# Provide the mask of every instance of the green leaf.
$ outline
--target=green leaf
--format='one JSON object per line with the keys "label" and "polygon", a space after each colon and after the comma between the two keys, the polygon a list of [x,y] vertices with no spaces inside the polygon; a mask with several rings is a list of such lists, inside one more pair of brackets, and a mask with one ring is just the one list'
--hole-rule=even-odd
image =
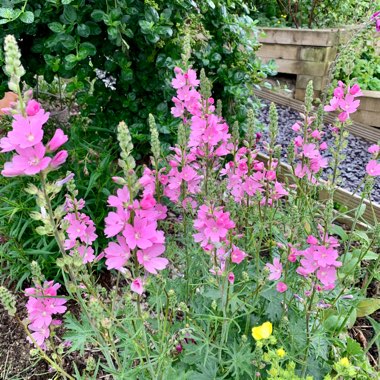
{"label": "green leaf", "polygon": [[10,20],[14,18],[15,12],[13,9],[9,8],[0,8],[0,17],[5,19],[9,19]]}
{"label": "green leaf", "polygon": [[66,24],[74,24],[77,19],[77,12],[74,7],[70,5],[65,5],[67,6],[64,6],[63,18]]}
{"label": "green leaf", "polygon": [[340,226],[334,224],[329,228],[329,232],[332,234],[337,235],[341,238],[342,241],[346,241],[348,240],[348,236],[345,230]]}
{"label": "green leaf", "polygon": [[94,20],[98,22],[99,21],[103,21],[105,16],[106,15],[104,11],[100,10],[94,10],[91,14],[91,16]]}
{"label": "green leaf", "polygon": [[90,27],[85,24],[81,24],[77,26],[77,32],[79,36],[86,38],[90,35],[91,31]]}
{"label": "green leaf", "polygon": [[355,340],[349,337],[348,336],[347,341],[346,352],[348,357],[357,355],[361,355],[363,352],[363,351],[360,344]]}
{"label": "green leaf", "polygon": [[78,60],[77,56],[73,54],[70,54],[66,56],[65,59],[67,62],[72,63],[77,61]]}
{"label": "green leaf", "polygon": [[62,4],[65,5],[71,4],[70,3],[74,0],[62,0]]}
{"label": "green leaf", "polygon": [[30,24],[34,22],[34,13],[30,11],[26,11],[21,14],[20,19],[21,21],[27,24]]}
{"label": "green leaf", "polygon": [[49,23],[48,26],[50,30],[56,33],[63,33],[65,30],[64,26],[61,23],[57,22],[51,22],[53,23]]}
{"label": "green leaf", "polygon": [[379,309],[380,309],[380,299],[376,298],[367,298],[360,301],[357,307],[357,316],[360,317],[364,317],[370,315]]}
{"label": "green leaf", "polygon": [[96,48],[92,43],[88,42],[83,42],[85,43],[80,44],[78,52],[78,56],[80,60],[87,58],[88,56],[92,56],[96,54]]}

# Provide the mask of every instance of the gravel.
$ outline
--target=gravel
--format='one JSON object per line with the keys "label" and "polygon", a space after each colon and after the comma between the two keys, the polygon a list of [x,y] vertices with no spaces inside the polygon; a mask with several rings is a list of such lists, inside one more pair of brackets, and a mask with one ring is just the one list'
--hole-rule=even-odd
{"label": "gravel", "polygon": [[[365,174],[365,167],[372,155],[368,151],[368,147],[374,143],[350,134],[348,140],[348,145],[344,152],[346,156],[345,160],[340,163],[339,168],[341,172],[341,181],[339,186],[351,191],[355,191],[359,185]],[[297,135],[291,128],[294,123],[300,119],[299,112],[287,107],[277,105],[279,120],[279,134],[276,142],[282,146],[282,156],[286,161],[287,148],[289,144]],[[265,125],[264,138],[267,136],[267,127],[269,123],[269,102],[262,101],[263,107],[257,118]],[[372,200],[380,204],[380,177],[377,176],[372,194]],[[333,138],[329,126],[326,125],[324,131],[325,132],[324,139],[328,144],[329,148],[333,146]],[[325,178],[332,172],[332,168],[329,167],[324,170],[322,177]],[[326,157],[331,157],[330,151],[326,151],[322,154]],[[360,194],[361,190],[356,193]]]}

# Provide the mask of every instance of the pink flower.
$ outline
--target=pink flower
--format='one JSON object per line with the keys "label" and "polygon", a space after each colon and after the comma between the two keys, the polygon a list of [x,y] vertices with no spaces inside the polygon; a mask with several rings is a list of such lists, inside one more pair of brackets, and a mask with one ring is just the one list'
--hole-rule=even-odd
{"label": "pink flower", "polygon": [[125,238],[121,236],[117,236],[118,243],[113,242],[109,243],[107,248],[104,250],[106,259],[105,265],[106,264],[108,270],[115,269],[125,273],[125,269],[124,267],[131,255],[130,250],[126,243]]}
{"label": "pink flower", "polygon": [[28,101],[26,108],[27,115],[30,116],[35,116],[40,110],[40,105],[36,100],[32,99],[33,100]]}
{"label": "pink flower", "polygon": [[274,264],[267,263],[266,266],[270,271],[270,275],[268,277],[269,280],[277,280],[281,277],[282,271],[282,265],[279,259],[280,258],[274,258],[273,263]]}
{"label": "pink flower", "polygon": [[139,264],[144,266],[145,270],[153,274],[157,274],[157,270],[161,270],[165,269],[169,262],[166,258],[159,257],[165,250],[165,246],[161,244],[156,244],[151,247],[146,249],[137,251],[137,257]]}
{"label": "pink flower", "polygon": [[380,174],[380,164],[379,162],[378,164],[376,160],[370,160],[368,164],[366,166],[366,172],[367,172],[369,176],[374,176],[372,177],[379,176]]}
{"label": "pink flower", "polygon": [[235,246],[234,245],[231,254],[231,259],[232,263],[240,264],[245,258],[247,255],[247,254]]}
{"label": "pink flower", "polygon": [[95,257],[93,248],[90,246],[80,245],[82,246],[77,247],[77,250],[79,254],[83,259],[83,264],[90,263],[94,261]]}
{"label": "pink flower", "polygon": [[38,173],[47,168],[51,161],[51,157],[45,157],[45,148],[41,142],[35,146],[23,149],[17,149],[19,155],[15,155],[10,163],[6,163],[2,172],[2,175],[11,177],[23,174],[28,175],[33,175]]}
{"label": "pink flower", "polygon": [[298,132],[301,130],[301,127],[297,121],[294,125],[293,123],[292,129],[293,131]]}
{"label": "pink flower", "polygon": [[9,142],[12,144],[21,148],[26,148],[34,146],[42,141],[43,134],[42,125],[47,121],[49,117],[49,113],[40,113],[33,117],[24,117],[21,115],[14,115],[14,120],[12,124],[12,130],[8,134]]}
{"label": "pink flower", "polygon": [[68,152],[65,150],[61,150],[63,151],[58,152],[52,159],[50,163],[50,167],[55,169],[62,165],[66,160],[68,156]]}
{"label": "pink flower", "polygon": [[[29,325],[28,328],[32,331],[33,331],[31,335],[37,345],[41,347],[43,349],[45,349],[45,345],[44,342],[50,335],[50,331],[49,327],[46,327],[38,328],[32,325]],[[31,343],[33,343],[33,340],[29,337],[25,338]]]}
{"label": "pink flower", "polygon": [[347,94],[345,98],[340,100],[339,102],[339,106],[343,112],[342,112],[338,115],[339,121],[343,122],[348,119],[350,114],[356,112],[356,111],[360,104],[360,100],[353,100],[355,99],[353,95],[349,94]]}
{"label": "pink flower", "polygon": [[135,279],[134,279],[131,284],[131,290],[136,293],[140,295],[144,292],[143,284],[143,280],[139,277]]}
{"label": "pink flower", "polygon": [[276,290],[280,293],[281,293],[285,292],[288,288],[288,286],[283,282],[278,282],[276,286]]}
{"label": "pink flower", "polygon": [[130,200],[130,196],[129,191],[127,186],[123,186],[123,188],[117,190],[117,196],[112,195],[108,197],[108,204],[113,207],[119,208],[127,208],[129,204]]}
{"label": "pink flower", "polygon": [[235,280],[235,276],[233,272],[230,272],[228,275],[228,281],[232,284],[233,284]]}
{"label": "pink flower", "polygon": [[133,225],[127,223],[123,231],[123,234],[129,247],[132,249],[136,248],[136,245],[138,248],[145,249],[151,247],[157,234],[156,227],[157,229],[157,224],[154,220],[151,224],[146,218],[135,217]]}
{"label": "pink flower", "polygon": [[380,146],[376,144],[371,145],[368,149],[368,152],[372,154],[376,154],[380,152]]}
{"label": "pink flower", "polygon": [[317,272],[317,277],[321,282],[324,286],[334,285],[334,284],[336,280],[336,268],[332,266],[328,266],[330,267],[320,268]]}
{"label": "pink flower", "polygon": [[65,143],[68,141],[68,138],[61,129],[57,129],[54,134],[53,138],[48,142],[47,146],[47,150],[53,152],[59,148]]}
{"label": "pink flower", "polygon": [[[116,235],[123,230],[129,219],[130,213],[122,208],[118,208],[116,212],[110,212],[105,219],[106,228],[104,230],[106,237],[111,237]],[[110,197],[107,202],[110,203]]]}

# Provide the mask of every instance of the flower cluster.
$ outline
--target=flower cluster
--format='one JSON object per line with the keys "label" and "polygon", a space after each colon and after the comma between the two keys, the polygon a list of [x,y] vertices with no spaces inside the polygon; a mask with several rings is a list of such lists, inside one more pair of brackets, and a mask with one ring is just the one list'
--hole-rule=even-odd
{"label": "flower cluster", "polygon": [[96,230],[94,223],[89,216],[78,211],[83,209],[85,205],[85,201],[81,198],[78,202],[75,198],[72,198],[68,195],[66,195],[66,201],[64,206],[67,213],[64,219],[67,224],[66,232],[68,236],[64,243],[64,248],[70,251],[70,255],[74,255],[77,252],[83,260],[83,264],[90,263],[95,260],[94,250],[91,246],[97,237]]}
{"label": "flower cluster", "polygon": [[169,161],[170,169],[167,176],[162,175],[160,178],[160,182],[164,185],[164,195],[168,197],[172,202],[176,203],[180,200],[181,192],[185,195],[181,199],[183,207],[186,207],[186,204],[190,201],[195,207],[195,203],[191,200],[191,196],[199,193],[201,189],[200,184],[202,177],[198,173],[200,169],[200,166],[194,153],[187,153],[179,148],[176,147],[171,149],[174,153]]}
{"label": "flower cluster", "polygon": [[257,153],[246,148],[242,147],[236,152],[234,160],[227,163],[224,169],[221,170],[221,174],[227,176],[227,187],[236,202],[241,203],[246,197],[253,197],[259,194],[264,194],[260,204],[271,206],[277,200],[289,194],[280,182],[277,181],[276,169],[278,164],[277,160],[273,160],[270,167],[266,169],[263,162],[256,160]]}
{"label": "flower cluster", "polygon": [[5,163],[4,168],[1,173],[6,177],[10,177],[24,175],[34,175],[46,169],[54,170],[66,161],[68,154],[66,150],[61,150],[52,157],[47,156],[47,153],[55,153],[68,139],[61,129],[57,129],[52,139],[45,146],[42,141],[44,135],[43,126],[47,121],[50,113],[46,113],[41,107],[39,103],[32,99],[27,104],[25,115],[17,114],[13,114],[12,130],[8,132],[7,136],[2,138],[0,141],[1,152],[8,152],[15,151],[16,153],[10,162]]}
{"label": "flower cluster", "polygon": [[[197,214],[197,218],[194,222],[194,227],[197,232],[193,236],[195,241],[198,242],[205,251],[210,253],[213,266],[210,272],[220,276],[225,272],[228,258],[233,263],[240,264],[246,256],[248,255],[230,242],[228,234],[235,227],[235,223],[230,218],[229,212],[224,212],[222,207],[210,207],[206,205],[201,205]],[[229,277],[230,283],[234,281],[233,273],[229,273]]]}
{"label": "flower cluster", "polygon": [[185,73],[178,66],[175,70],[175,77],[172,82],[172,86],[177,90],[177,96],[172,99],[175,105],[172,109],[172,114],[176,117],[181,117],[185,125],[190,125],[190,134],[188,146],[196,156],[207,158],[224,156],[230,152],[232,146],[229,142],[230,136],[228,132],[228,126],[222,117],[215,114],[214,99],[210,97],[205,100],[200,93],[196,89],[199,84],[195,71],[190,69]]}
{"label": "flower cluster", "polygon": [[[295,168],[295,175],[299,178],[303,178],[306,176],[310,182],[315,184],[316,180],[314,176],[316,174],[322,169],[328,167],[328,162],[327,158],[323,157],[321,153],[327,149],[327,143],[322,141],[325,132],[313,127],[313,123],[316,117],[310,117],[306,118],[303,114],[304,122],[297,121],[292,127],[293,131],[299,135],[294,140],[295,151],[296,157],[300,160]],[[302,128],[302,124],[306,126],[306,128]]]}
{"label": "flower cluster", "polygon": [[317,289],[326,290],[334,289],[337,276],[337,268],[343,264],[339,261],[337,261],[339,255],[338,251],[339,243],[337,239],[321,231],[320,236],[321,243],[317,238],[311,235],[307,238],[308,247],[304,250],[299,250],[293,249],[293,255],[291,255],[290,260],[295,260],[297,255],[303,258],[299,261],[301,265],[297,268],[297,273],[305,277],[307,277],[315,273],[317,278],[323,286]]}
{"label": "flower cluster", "polygon": [[[34,288],[29,288],[25,289],[25,293],[29,298],[26,305],[29,323],[28,327],[32,331],[31,335],[37,345],[44,349],[46,348],[45,340],[49,338],[50,334],[50,326],[61,325],[61,320],[53,319],[53,315],[58,314],[63,314],[67,309],[65,305],[67,300],[57,296],[57,292],[61,285],[60,284],[56,284],[52,281],[45,281],[42,286],[37,286]],[[31,343],[33,343],[32,339],[28,338]]]}
{"label": "flower cluster", "polygon": [[380,163],[378,162],[378,158],[380,158],[380,146],[376,144],[373,145],[372,145],[368,148],[368,152],[372,154],[373,156],[366,166],[366,171],[368,175],[373,177],[378,176],[380,176]]}
{"label": "flower cluster", "polygon": [[360,104],[360,100],[357,100],[356,98],[363,95],[361,90],[358,84],[354,84],[351,88],[350,85],[346,86],[342,81],[338,81],[338,87],[334,91],[334,95],[330,101],[330,104],[325,106],[324,110],[328,112],[339,110],[340,114],[338,115],[338,119],[342,122],[346,121],[352,113],[356,112],[356,111]]}
{"label": "flower cluster", "polygon": [[[125,273],[127,264],[133,251],[135,251],[137,262],[148,272],[152,274],[157,274],[157,271],[163,269],[169,264],[166,258],[160,257],[165,250],[165,239],[163,231],[158,230],[157,221],[166,218],[166,207],[158,204],[152,194],[148,192],[144,195],[140,201],[131,199],[130,192],[126,185],[122,188],[117,190],[117,195],[113,195],[108,198],[108,205],[117,209],[109,213],[105,220],[106,225],[105,232],[107,237],[112,237],[116,236],[117,242],[110,242],[105,250],[106,264],[108,269],[115,269]],[[139,277],[132,281],[131,289],[140,294],[143,292],[142,281]]]}

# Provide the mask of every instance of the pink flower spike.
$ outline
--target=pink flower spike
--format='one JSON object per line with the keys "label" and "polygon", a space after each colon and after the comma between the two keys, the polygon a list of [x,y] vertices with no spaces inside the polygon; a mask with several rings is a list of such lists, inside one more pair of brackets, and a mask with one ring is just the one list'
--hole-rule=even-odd
{"label": "pink flower spike", "polygon": [[144,292],[143,283],[142,279],[139,277],[135,279],[134,279],[131,284],[131,290],[136,293],[140,295]]}
{"label": "pink flower spike", "polygon": [[34,116],[39,112],[41,108],[40,103],[39,104],[36,100],[32,99],[27,103],[26,110],[28,116]]}
{"label": "pink flower spike", "polygon": [[278,282],[276,286],[276,290],[280,293],[284,293],[288,288],[288,286],[283,282]]}
{"label": "pink flower spike", "polygon": [[229,284],[233,284],[235,280],[235,276],[233,272],[230,272],[228,275],[228,281],[231,283]]}
{"label": "pink flower spike", "polygon": [[53,152],[59,148],[65,143],[68,141],[68,138],[61,129],[57,129],[54,134],[53,138],[48,142],[47,146],[47,150]]}
{"label": "pink flower spike", "polygon": [[366,171],[368,174],[368,175],[373,177],[378,176],[380,175],[380,163],[376,163],[378,162],[375,160],[370,160],[366,167]]}

